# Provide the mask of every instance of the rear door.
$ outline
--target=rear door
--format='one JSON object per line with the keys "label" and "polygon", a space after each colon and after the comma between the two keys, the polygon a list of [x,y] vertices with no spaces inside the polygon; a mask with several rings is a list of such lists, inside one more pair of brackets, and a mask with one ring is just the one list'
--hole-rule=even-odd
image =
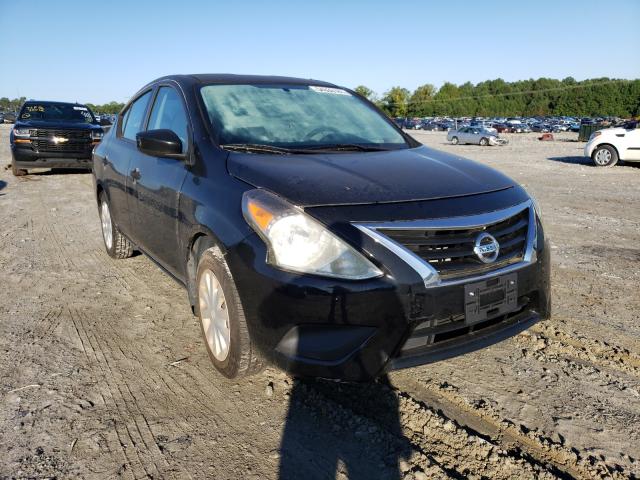
{"label": "rear door", "polygon": [[[178,236],[180,191],[187,174],[187,167],[184,161],[175,159],[163,158],[151,156],[138,151],[135,163],[137,177],[135,187],[137,200],[136,221],[141,247],[164,267],[179,278],[183,276],[184,261],[179,248]],[[149,116],[146,130],[168,129],[176,133],[182,142],[183,154],[189,151],[189,126],[183,96],[173,85],[159,85]]]}
{"label": "rear door", "polygon": [[124,234],[137,243],[137,234],[132,218],[135,213],[135,201],[131,175],[131,165],[133,158],[137,153],[135,142],[135,135],[142,127],[151,97],[151,90],[147,90],[137,97],[128,107],[119,118],[117,122],[115,136],[109,143],[108,153],[102,160],[105,167],[105,177],[113,219],[117,226]]}

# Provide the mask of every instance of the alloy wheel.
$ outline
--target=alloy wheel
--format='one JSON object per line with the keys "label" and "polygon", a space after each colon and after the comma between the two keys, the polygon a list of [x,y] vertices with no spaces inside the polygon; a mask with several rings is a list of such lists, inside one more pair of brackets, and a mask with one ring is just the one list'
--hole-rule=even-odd
{"label": "alloy wheel", "polygon": [[199,298],[200,316],[205,337],[211,352],[218,361],[225,361],[229,354],[231,332],[229,321],[229,314],[225,297],[221,284],[213,272],[207,269],[201,275],[199,286]]}
{"label": "alloy wheel", "polygon": [[595,162],[599,165],[604,166],[608,165],[611,161],[612,156],[610,151],[606,149],[602,148],[604,149],[600,149],[595,155],[595,159],[594,157]]}
{"label": "alloy wheel", "polygon": [[102,231],[104,240],[107,250],[111,250],[113,243],[113,235],[112,224],[109,207],[106,201],[102,201],[101,206],[100,212]]}

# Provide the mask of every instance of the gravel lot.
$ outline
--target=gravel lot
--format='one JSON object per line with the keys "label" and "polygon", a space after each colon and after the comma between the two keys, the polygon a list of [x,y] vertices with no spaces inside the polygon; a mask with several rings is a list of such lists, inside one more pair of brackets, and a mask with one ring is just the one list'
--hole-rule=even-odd
{"label": "gravel lot", "polygon": [[637,478],[640,472],[640,167],[593,168],[582,156],[582,143],[571,141],[577,134],[556,135],[556,142],[538,142],[535,135],[508,135],[511,144],[503,147],[454,146],[447,144],[444,133],[412,133],[423,143],[495,166],[526,186],[539,199],[552,245],[554,312],[552,319],[489,349],[433,365],[391,373],[385,381],[366,386],[293,379],[271,368],[241,384],[223,379],[210,365],[184,291],[143,256],[115,262],[104,251],[89,173],[40,173],[17,179],[10,174],[9,125],[0,126],[0,478],[279,478],[380,478],[421,480],[435,478]]}

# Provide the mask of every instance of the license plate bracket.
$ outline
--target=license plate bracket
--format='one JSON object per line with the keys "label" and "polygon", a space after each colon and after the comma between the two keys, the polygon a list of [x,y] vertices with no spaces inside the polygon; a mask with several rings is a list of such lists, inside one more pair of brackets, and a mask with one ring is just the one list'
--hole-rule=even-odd
{"label": "license plate bracket", "polygon": [[517,309],[517,274],[513,273],[507,275],[499,276],[471,284],[465,285],[465,322],[468,324],[473,324],[508,313]]}

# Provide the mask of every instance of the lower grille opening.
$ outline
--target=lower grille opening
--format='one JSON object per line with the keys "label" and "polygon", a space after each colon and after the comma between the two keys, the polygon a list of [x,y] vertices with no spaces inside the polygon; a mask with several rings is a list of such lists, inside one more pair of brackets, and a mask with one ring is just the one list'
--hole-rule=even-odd
{"label": "lower grille opening", "polygon": [[[471,325],[467,324],[463,315],[458,315],[442,319],[434,319],[417,326],[400,351],[398,356],[408,356],[434,348],[445,342],[464,343],[464,336],[472,337],[474,333],[478,333],[502,323],[506,323],[527,309],[534,309],[538,302],[536,293],[518,297],[518,309],[505,315],[499,315]],[[490,317],[492,312],[488,312]]]}

